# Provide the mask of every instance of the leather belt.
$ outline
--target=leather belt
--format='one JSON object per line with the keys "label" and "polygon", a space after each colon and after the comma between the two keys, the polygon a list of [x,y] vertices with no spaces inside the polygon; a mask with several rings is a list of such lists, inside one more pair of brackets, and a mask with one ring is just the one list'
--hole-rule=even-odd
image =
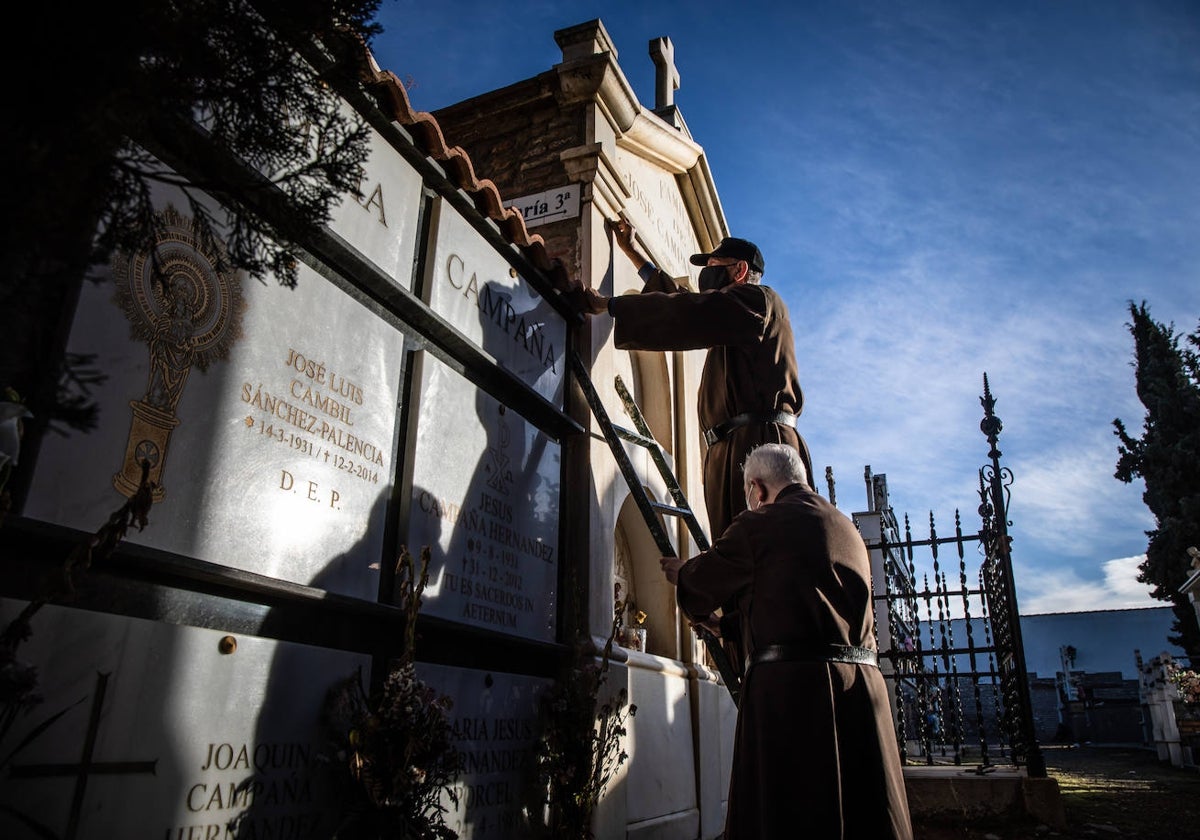
{"label": "leather belt", "polygon": [[780,424],[795,428],[796,415],[782,411],[765,411],[763,412],[747,412],[739,414],[722,423],[704,431],[704,438],[709,447],[729,436],[737,428],[750,425]]}
{"label": "leather belt", "polygon": [[789,662],[812,663],[838,662],[852,664],[862,664],[878,667],[878,655],[874,649],[856,646],[848,646],[835,644],[815,645],[789,645],[769,645],[758,649],[746,659],[745,670],[748,672],[752,665],[768,662]]}

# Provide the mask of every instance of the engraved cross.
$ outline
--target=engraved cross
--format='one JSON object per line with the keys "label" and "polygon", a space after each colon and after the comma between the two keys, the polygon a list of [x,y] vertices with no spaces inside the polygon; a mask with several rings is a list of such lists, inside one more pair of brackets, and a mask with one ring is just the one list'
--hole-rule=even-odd
{"label": "engraved cross", "polygon": [[110,774],[155,773],[157,760],[122,762],[95,762],[93,757],[109,674],[101,672],[97,674],[96,692],[94,696],[81,761],[77,764],[62,763],[34,765],[12,765],[10,772],[11,778],[36,778],[70,776],[75,776],[75,788],[64,840],[74,840],[78,833],[79,823],[88,777],[95,774]]}

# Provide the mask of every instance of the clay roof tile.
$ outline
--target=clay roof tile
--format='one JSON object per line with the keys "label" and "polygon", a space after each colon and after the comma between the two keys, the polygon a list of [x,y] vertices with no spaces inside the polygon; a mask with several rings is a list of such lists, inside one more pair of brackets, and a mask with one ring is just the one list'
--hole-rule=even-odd
{"label": "clay roof tile", "polygon": [[369,61],[362,68],[365,84],[385,114],[406,128],[423,152],[440,163],[454,182],[472,197],[478,211],[495,222],[506,239],[518,247],[531,263],[546,274],[555,287],[565,292],[571,290],[572,286],[562,261],[547,252],[544,239],[540,235],[530,233],[520,212],[505,205],[499,190],[491,180],[477,178],[468,153],[460,147],[448,144],[436,119],[431,113],[414,111],[404,85],[393,72],[380,69],[368,53]]}

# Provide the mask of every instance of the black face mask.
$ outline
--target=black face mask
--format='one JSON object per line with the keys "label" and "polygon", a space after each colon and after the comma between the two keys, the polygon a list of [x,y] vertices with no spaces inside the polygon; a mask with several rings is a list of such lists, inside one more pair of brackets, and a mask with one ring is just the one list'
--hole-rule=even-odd
{"label": "black face mask", "polygon": [[700,271],[698,280],[700,290],[704,291],[720,289],[731,284],[733,280],[730,276],[728,270],[728,266],[706,266]]}

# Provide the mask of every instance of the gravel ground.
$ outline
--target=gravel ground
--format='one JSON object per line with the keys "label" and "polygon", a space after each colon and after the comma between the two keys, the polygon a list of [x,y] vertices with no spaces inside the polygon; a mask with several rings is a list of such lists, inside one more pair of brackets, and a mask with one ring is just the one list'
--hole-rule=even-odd
{"label": "gravel ground", "polygon": [[1049,775],[1059,782],[1067,824],[1059,829],[1022,820],[1000,818],[966,823],[949,823],[932,820],[914,821],[915,840],[1042,840],[1046,838],[1141,838],[1145,840],[1200,840],[1200,771],[1173,767],[1158,760],[1155,751],[1139,747],[1109,746],[1089,746],[1069,747],[1053,745],[1043,748]]}

